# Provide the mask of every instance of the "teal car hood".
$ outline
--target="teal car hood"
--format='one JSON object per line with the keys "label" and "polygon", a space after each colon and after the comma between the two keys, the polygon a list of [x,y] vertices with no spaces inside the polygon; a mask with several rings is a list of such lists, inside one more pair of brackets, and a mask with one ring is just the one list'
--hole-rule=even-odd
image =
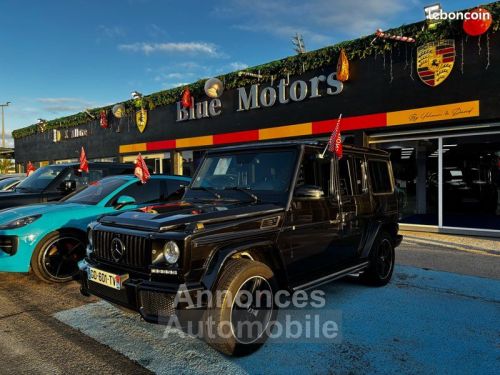
{"label": "teal car hood", "polygon": [[60,212],[61,213],[65,212],[74,214],[75,210],[91,210],[97,206],[74,203],[47,203],[45,204],[37,204],[6,209],[0,211],[0,225],[25,217],[35,215],[42,215],[51,213],[52,214]]}

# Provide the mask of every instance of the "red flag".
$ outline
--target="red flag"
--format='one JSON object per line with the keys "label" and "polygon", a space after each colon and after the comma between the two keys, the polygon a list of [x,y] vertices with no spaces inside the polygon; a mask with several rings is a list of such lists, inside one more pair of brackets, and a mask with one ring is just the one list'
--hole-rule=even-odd
{"label": "red flag", "polygon": [[108,128],[108,127],[107,110],[101,110],[100,115],[100,126],[103,128]]}
{"label": "red flag", "polygon": [[30,160],[27,165],[26,171],[26,175],[28,176],[33,173],[36,169],[31,162]]}
{"label": "red flag", "polygon": [[329,140],[328,147],[329,151],[335,154],[339,159],[342,158],[343,153],[342,142],[340,131],[340,123],[342,115],[341,113],[338,119],[338,120]]}
{"label": "red flag", "polygon": [[147,182],[147,181],[150,177],[150,174],[147,166],[141,154],[139,153],[135,162],[135,167],[134,174],[143,184]]}
{"label": "red flag", "polygon": [[83,145],[81,149],[80,160],[79,158],[80,163],[79,172],[84,172],[88,173],[89,171],[88,161],[87,160],[85,151],[83,147]]}
{"label": "red flag", "polygon": [[191,108],[193,105],[192,97],[190,91],[188,87],[186,87],[182,93],[181,104],[183,108]]}

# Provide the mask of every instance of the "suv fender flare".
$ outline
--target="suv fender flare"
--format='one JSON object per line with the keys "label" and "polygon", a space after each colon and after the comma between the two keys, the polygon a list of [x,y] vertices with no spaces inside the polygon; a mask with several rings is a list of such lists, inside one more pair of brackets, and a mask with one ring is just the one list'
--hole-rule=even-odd
{"label": "suv fender flare", "polygon": [[[283,265],[280,257],[273,253],[273,249],[275,249],[275,243],[272,241],[267,241],[249,242],[241,243],[236,246],[231,246],[215,250],[211,256],[204,274],[201,280],[206,289],[213,290],[224,266],[233,255],[250,250],[264,252],[268,249],[267,253],[273,258],[273,263],[279,261],[278,266],[280,269]],[[270,264],[269,267],[274,268],[274,264]]]}
{"label": "suv fender flare", "polygon": [[[361,252],[361,258],[367,258],[369,255],[374,242],[380,232],[385,231],[390,234],[394,241],[397,241],[397,235],[399,228],[398,223],[393,222],[375,221],[377,222],[372,222],[368,225],[366,237],[366,241]],[[395,246],[399,245],[398,242]]]}

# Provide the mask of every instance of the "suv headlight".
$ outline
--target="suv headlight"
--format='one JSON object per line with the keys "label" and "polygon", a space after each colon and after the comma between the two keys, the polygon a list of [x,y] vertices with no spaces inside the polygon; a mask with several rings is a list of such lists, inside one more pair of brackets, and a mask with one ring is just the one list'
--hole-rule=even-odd
{"label": "suv headlight", "polygon": [[93,232],[94,228],[97,224],[97,222],[93,221],[87,226],[87,237],[88,243],[86,249],[86,254],[89,258],[93,251]]}
{"label": "suv headlight", "polygon": [[34,215],[25,217],[18,219],[12,221],[2,225],[0,225],[0,229],[4,230],[9,229],[13,229],[20,228],[32,223],[38,219],[43,215],[39,214],[38,215]]}
{"label": "suv headlight", "polygon": [[163,254],[164,258],[168,263],[173,264],[177,262],[179,258],[180,254],[180,250],[176,242],[174,241],[169,241],[164,245],[163,250]]}

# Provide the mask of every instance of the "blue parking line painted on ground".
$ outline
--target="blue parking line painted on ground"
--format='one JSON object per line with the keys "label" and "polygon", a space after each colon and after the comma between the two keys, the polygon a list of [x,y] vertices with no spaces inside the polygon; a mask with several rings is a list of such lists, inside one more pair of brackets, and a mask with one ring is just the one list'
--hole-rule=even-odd
{"label": "blue parking line painted on ground", "polygon": [[[340,281],[324,288],[328,302],[321,312],[323,320],[328,313],[335,317],[341,312],[341,342],[310,343],[306,342],[283,343],[272,340],[256,353],[245,358],[229,358],[213,350],[201,341],[190,337],[184,337],[175,330],[167,330],[163,327],[142,322],[136,316],[125,314],[102,301],[55,314],[58,319],[131,358],[156,373],[219,373],[223,372],[242,373],[385,373],[467,373],[496,374],[500,361],[500,281],[407,267],[398,266],[391,284],[381,288],[372,288],[348,281]],[[293,318],[303,322],[311,309],[292,311]]]}

